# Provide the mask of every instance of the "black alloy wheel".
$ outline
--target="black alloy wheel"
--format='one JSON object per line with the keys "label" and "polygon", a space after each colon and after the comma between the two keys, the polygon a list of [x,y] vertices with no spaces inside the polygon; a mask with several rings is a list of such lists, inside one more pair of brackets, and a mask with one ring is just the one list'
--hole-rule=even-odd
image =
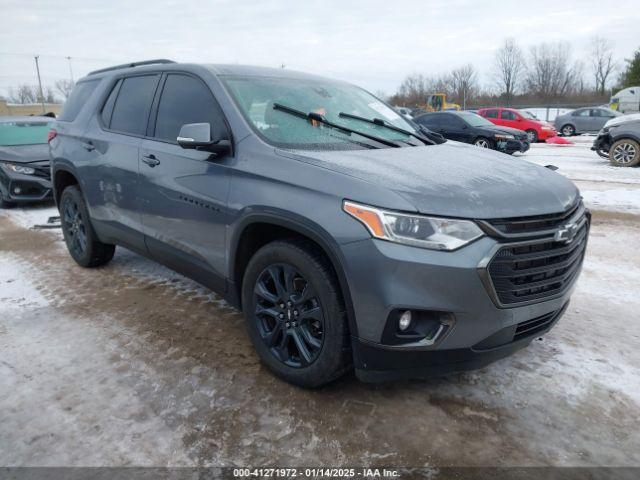
{"label": "black alloy wheel", "polygon": [[258,331],[264,343],[274,357],[289,367],[298,368],[310,366],[318,357],[324,344],[324,313],[318,295],[312,286],[296,268],[286,263],[271,264],[259,274],[254,287],[255,319]]}
{"label": "black alloy wheel", "polygon": [[87,247],[87,234],[85,224],[76,201],[71,197],[66,197],[62,207],[62,221],[64,224],[65,231],[69,237],[69,249],[78,256],[80,257],[84,255]]}

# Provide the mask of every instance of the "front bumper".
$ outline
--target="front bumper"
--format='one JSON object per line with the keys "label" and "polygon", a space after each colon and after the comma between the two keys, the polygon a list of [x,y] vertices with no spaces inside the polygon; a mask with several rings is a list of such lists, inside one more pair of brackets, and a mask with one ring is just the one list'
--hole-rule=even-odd
{"label": "front bumper", "polygon": [[547,140],[545,139],[556,137],[558,134],[556,130],[551,130],[541,129],[538,133],[538,139],[541,140]]}
{"label": "front bumper", "polygon": [[591,150],[595,151],[602,155],[603,154],[608,155],[608,153],[612,143],[611,138],[608,132],[606,133],[599,133],[594,142],[591,148]]}
{"label": "front bumper", "polygon": [[[356,373],[363,381],[373,381],[439,375],[482,367],[525,346],[534,338],[548,331],[564,313],[576,281],[561,295],[533,303],[506,308],[491,297],[478,268],[501,243],[490,237],[485,237],[455,252],[442,252],[404,246],[380,240],[365,240],[342,246],[348,265],[348,278],[358,331],[352,340]],[[387,340],[388,325],[394,312],[406,309],[416,311],[445,312],[455,320],[434,343],[392,345]],[[539,328],[526,330],[533,321]],[[526,333],[515,334],[524,328]]]}
{"label": "front bumper", "polygon": [[4,199],[10,202],[19,203],[27,203],[44,201],[53,198],[51,181],[47,178],[32,175],[18,174],[0,166],[0,190]]}
{"label": "front bumper", "polygon": [[501,141],[496,141],[496,149],[504,153],[511,154],[518,152],[524,153],[529,150],[530,146],[529,142],[525,140],[505,140]]}

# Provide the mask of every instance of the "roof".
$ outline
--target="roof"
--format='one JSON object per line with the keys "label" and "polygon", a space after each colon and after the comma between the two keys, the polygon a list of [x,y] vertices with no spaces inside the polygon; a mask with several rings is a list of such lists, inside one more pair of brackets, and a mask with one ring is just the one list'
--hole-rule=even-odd
{"label": "roof", "polygon": [[55,118],[44,116],[0,116],[0,123],[25,122],[51,122],[55,121]]}
{"label": "roof", "polygon": [[177,63],[167,60],[159,59],[120,65],[99,70],[92,72],[81,81],[97,78],[125,73],[164,70],[164,71],[181,70],[192,68],[205,68],[217,76],[235,75],[246,76],[300,79],[329,81],[334,82],[338,81],[328,78],[288,69],[234,64],[211,64]]}

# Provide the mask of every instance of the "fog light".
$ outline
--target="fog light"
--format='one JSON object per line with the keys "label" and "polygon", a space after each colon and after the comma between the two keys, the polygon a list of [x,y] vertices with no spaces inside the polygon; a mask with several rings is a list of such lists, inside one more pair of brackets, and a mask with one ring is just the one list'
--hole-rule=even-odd
{"label": "fog light", "polygon": [[21,192],[21,188],[19,187],[15,187],[13,190],[15,194],[19,195]]}
{"label": "fog light", "polygon": [[407,310],[408,311],[403,312],[399,319],[398,324],[400,331],[405,331],[410,327],[412,320],[412,316],[411,311]]}

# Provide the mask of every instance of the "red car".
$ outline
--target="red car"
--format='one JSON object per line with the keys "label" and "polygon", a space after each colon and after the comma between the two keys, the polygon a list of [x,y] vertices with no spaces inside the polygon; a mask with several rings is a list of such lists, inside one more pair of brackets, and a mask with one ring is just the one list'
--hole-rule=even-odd
{"label": "red car", "polygon": [[534,143],[538,141],[543,141],[551,137],[557,136],[557,132],[554,126],[547,122],[539,120],[532,114],[528,112],[511,108],[503,108],[497,107],[495,108],[486,108],[480,109],[477,113],[497,125],[515,128],[526,132],[530,143]]}

